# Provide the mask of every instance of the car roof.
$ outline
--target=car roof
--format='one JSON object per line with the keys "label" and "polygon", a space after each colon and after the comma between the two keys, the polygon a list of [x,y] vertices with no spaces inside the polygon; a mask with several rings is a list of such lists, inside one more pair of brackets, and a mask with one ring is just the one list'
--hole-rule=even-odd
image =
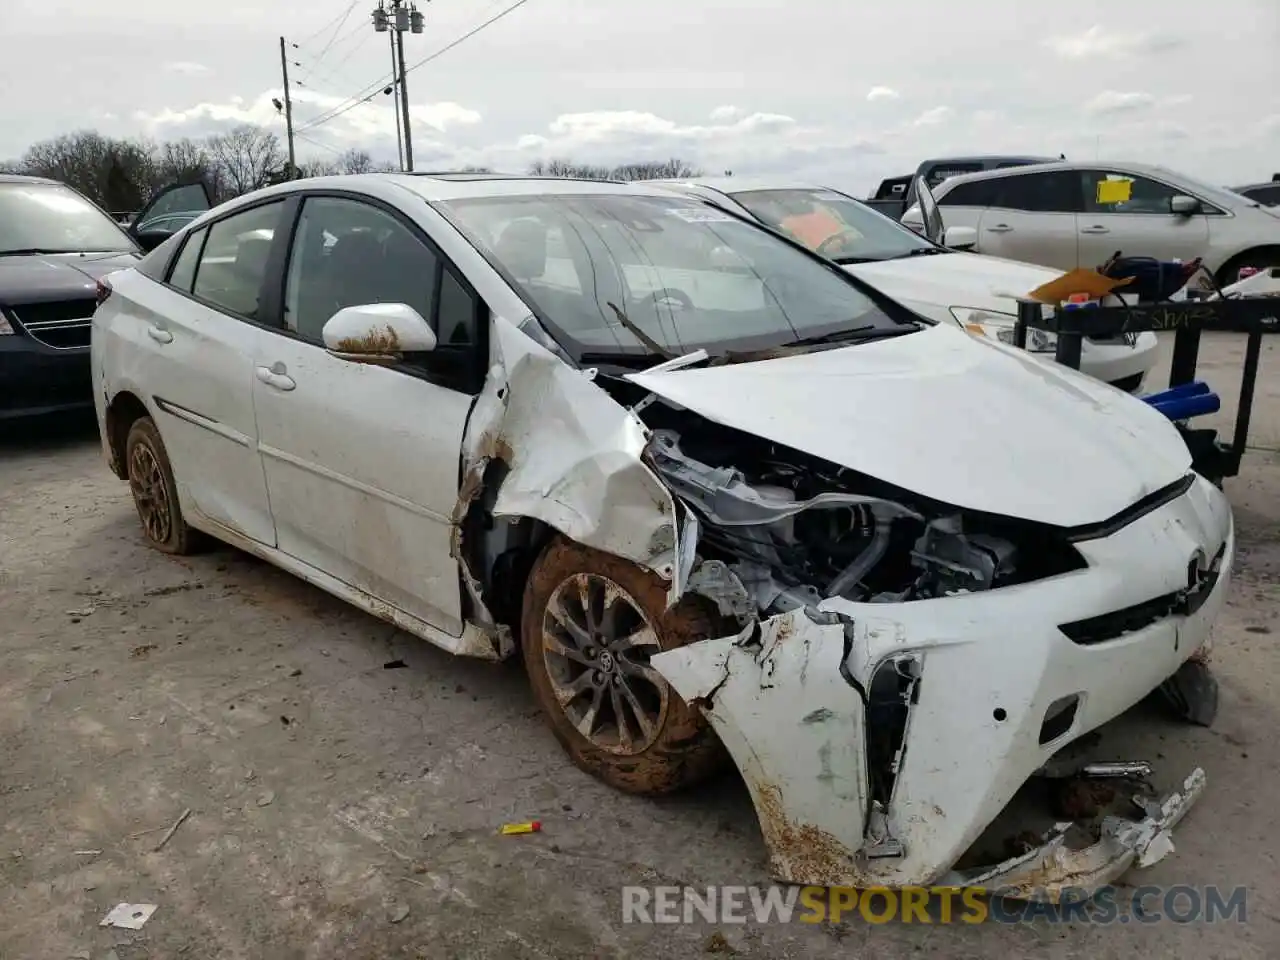
{"label": "car roof", "polygon": [[1238,186],[1227,188],[1234,192],[1240,192],[1245,190],[1249,190],[1265,188],[1280,188],[1280,181],[1273,180],[1271,181],[1264,181]]}
{"label": "car roof", "polygon": [[928,159],[922,162],[917,169],[929,166],[968,163],[1006,163],[1014,161],[1026,161],[1028,165],[1038,165],[1063,162],[1061,157],[1044,157],[1031,155],[1013,154],[998,154],[994,155],[976,155],[952,156]]}
{"label": "car roof", "polygon": [[42,177],[31,176],[15,174],[0,173],[0,183],[24,183],[31,184],[35,183],[42,184],[59,185],[60,181]]}
{"label": "car roof", "polygon": [[617,181],[498,174],[367,173],[310,177],[266,187],[230,201],[233,205],[270,196],[285,196],[299,191],[319,189],[347,190],[358,193],[381,193],[388,185],[406,191],[432,202],[479,198],[550,195],[645,195],[670,198],[670,191],[637,183]]}

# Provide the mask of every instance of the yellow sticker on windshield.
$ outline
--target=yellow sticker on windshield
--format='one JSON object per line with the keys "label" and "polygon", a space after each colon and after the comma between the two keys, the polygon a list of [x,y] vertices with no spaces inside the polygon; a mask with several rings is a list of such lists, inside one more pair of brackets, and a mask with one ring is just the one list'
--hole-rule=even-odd
{"label": "yellow sticker on windshield", "polygon": [[1104,179],[1097,182],[1096,199],[1097,204],[1118,204],[1128,202],[1132,193],[1133,181],[1129,179]]}

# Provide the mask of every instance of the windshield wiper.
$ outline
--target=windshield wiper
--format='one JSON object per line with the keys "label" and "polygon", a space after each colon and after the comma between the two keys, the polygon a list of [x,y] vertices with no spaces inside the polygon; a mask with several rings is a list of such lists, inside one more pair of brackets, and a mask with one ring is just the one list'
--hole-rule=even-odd
{"label": "windshield wiper", "polygon": [[624,312],[611,301],[606,304],[612,309],[620,324],[635,336],[650,352],[669,360],[675,359],[678,355],[668,350],[650,337],[641,328],[628,318]]}
{"label": "windshield wiper", "polygon": [[787,343],[786,346],[801,346],[818,345],[854,341],[865,341],[897,336],[917,331],[920,326],[913,322],[907,322],[896,328],[885,328],[875,324],[870,324],[836,331],[826,334],[798,339]]}
{"label": "windshield wiper", "polygon": [[0,250],[0,256],[18,256],[51,254],[63,254],[78,253],[81,251],[62,249],[33,247],[29,248],[23,248]]}
{"label": "windshield wiper", "polygon": [[875,262],[877,262],[877,258],[861,256],[832,257],[833,262],[839,265],[848,265]]}
{"label": "windshield wiper", "polygon": [[905,253],[893,258],[894,259],[908,258],[918,256],[946,254],[953,251],[942,247],[926,247],[913,249]]}

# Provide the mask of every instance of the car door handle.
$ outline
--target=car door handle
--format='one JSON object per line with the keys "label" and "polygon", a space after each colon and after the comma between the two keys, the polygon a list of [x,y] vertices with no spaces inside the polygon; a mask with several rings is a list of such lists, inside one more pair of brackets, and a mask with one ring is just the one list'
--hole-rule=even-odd
{"label": "car door handle", "polygon": [[1095,225],[1082,228],[1080,232],[1086,234],[1105,234],[1110,232],[1109,228],[1101,225]]}
{"label": "car door handle", "polygon": [[990,232],[1002,233],[1005,232],[1010,232],[1014,229],[1006,224],[1000,223],[1002,224],[996,224],[986,228]]}
{"label": "car door handle", "polygon": [[258,366],[255,370],[257,378],[266,385],[281,391],[290,391],[296,388],[296,382],[284,372],[284,364],[277,363],[272,367]]}
{"label": "car door handle", "polygon": [[164,344],[172,342],[173,336],[170,332],[160,327],[152,325],[148,327],[147,332],[149,337],[158,343]]}

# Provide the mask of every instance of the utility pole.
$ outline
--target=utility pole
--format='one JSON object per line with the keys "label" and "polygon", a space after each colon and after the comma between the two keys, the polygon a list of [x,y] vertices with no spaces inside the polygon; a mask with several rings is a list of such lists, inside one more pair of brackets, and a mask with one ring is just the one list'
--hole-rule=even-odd
{"label": "utility pole", "polygon": [[403,34],[408,31],[417,34],[423,33],[423,16],[412,1],[406,4],[404,0],[389,0],[389,7],[381,0],[372,13],[372,21],[377,32],[392,31],[393,61],[398,61],[398,75],[395,80],[400,92],[400,121],[403,131],[404,170],[413,171],[412,138],[403,43]]}
{"label": "utility pole", "polygon": [[387,92],[393,94],[392,103],[395,119],[399,169],[405,170],[404,150],[402,132],[401,110],[393,95],[399,80],[399,73],[395,35],[389,32],[389,36],[393,77],[393,83]]}
{"label": "utility pole", "polygon": [[283,84],[284,106],[287,134],[288,158],[289,167],[288,176],[291,180],[296,173],[294,132],[292,118],[292,110],[286,51],[286,40],[282,35],[279,39]]}

